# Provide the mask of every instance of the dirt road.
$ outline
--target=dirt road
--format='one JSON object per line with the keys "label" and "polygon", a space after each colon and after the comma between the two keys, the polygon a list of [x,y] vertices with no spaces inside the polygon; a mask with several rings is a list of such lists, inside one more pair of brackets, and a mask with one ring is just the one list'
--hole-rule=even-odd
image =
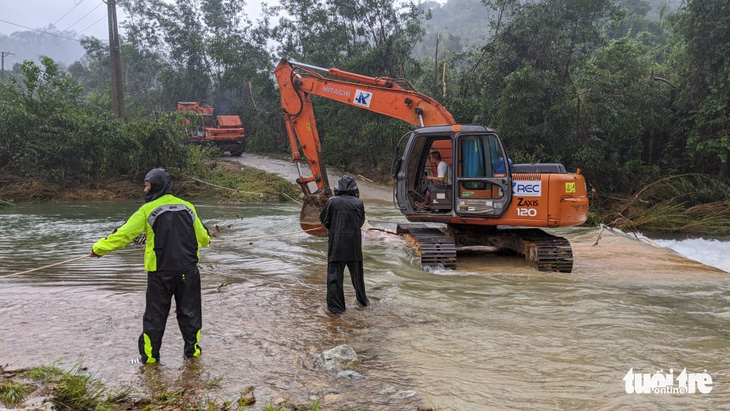
{"label": "dirt road", "polygon": [[[225,158],[225,160],[239,163],[245,166],[256,168],[267,172],[276,174],[294,183],[299,176],[296,164],[291,161],[248,153],[244,153],[239,157],[233,157]],[[376,201],[392,202],[392,188],[374,183],[365,179],[361,176],[350,174],[357,182],[360,192],[361,198],[365,201]],[[344,173],[328,167],[327,174],[330,182],[330,186],[335,186],[336,182]],[[301,165],[303,174],[308,177],[312,175],[305,160]]]}

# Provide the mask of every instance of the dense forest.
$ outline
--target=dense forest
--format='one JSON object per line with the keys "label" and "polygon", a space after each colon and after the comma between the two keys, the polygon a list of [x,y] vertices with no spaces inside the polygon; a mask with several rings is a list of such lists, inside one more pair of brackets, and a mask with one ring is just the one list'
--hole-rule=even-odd
{"label": "dense forest", "polygon": [[[499,9],[487,7],[482,0],[449,0],[448,2],[429,0],[422,3],[420,7],[425,11],[425,19],[423,23],[424,35],[421,41],[414,47],[413,54],[416,58],[433,58],[435,50],[435,44],[439,36],[441,52],[460,52],[482,47],[494,33],[495,25],[485,24],[486,21],[499,19]],[[681,4],[682,0],[650,0],[646,1],[624,1],[620,3],[633,12],[650,20],[658,21],[666,14],[676,11]]]}
{"label": "dense forest", "polygon": [[[128,119],[116,120],[109,113],[109,45],[90,37],[80,41],[87,55],[64,69],[49,59],[15,65],[0,91],[0,168],[4,173],[59,177],[45,159],[77,154],[71,180],[95,178],[146,166],[159,159],[140,160],[136,153],[145,148],[135,135],[164,137],[156,148],[176,153],[169,143],[180,132],[161,126],[178,101],[206,100],[221,112],[241,115],[249,137],[249,150],[268,153],[289,151],[272,69],[282,56],[325,67],[336,67],[365,75],[407,78],[417,90],[435,98],[453,114],[458,123],[483,123],[499,131],[514,162],[562,162],[570,171],[580,168],[596,193],[633,193],[650,182],[672,175],[702,173],[727,182],[730,173],[730,0],[645,1],[641,0],[481,0],[450,0],[445,4],[394,3],[387,0],[285,0],[265,9],[262,20],[253,23],[243,12],[243,0],[119,0],[127,16],[121,48]],[[326,161],[337,167],[376,176],[388,175],[395,141],[407,129],[406,124],[322,99],[314,100]],[[435,21],[448,21],[449,28],[436,42]]]}

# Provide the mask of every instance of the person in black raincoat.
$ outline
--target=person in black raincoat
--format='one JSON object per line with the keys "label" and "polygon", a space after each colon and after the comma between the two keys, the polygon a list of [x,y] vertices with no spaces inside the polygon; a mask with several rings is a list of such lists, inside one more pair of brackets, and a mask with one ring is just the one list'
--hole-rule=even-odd
{"label": "person in black raincoat", "polygon": [[320,215],[320,221],[329,232],[327,282],[327,309],[334,314],[342,314],[346,309],[343,287],[343,277],[345,265],[348,267],[358,303],[362,306],[368,306],[369,302],[366,295],[364,281],[361,228],[365,220],[364,204],[359,198],[359,190],[356,183],[352,177],[345,175],[338,182],[334,190],[335,196],[329,199]]}
{"label": "person in black raincoat", "polygon": [[184,342],[184,355],[190,359],[201,354],[200,341],[202,321],[200,276],[197,266],[199,259],[199,247],[208,247],[210,238],[207,230],[199,218],[193,204],[172,195],[170,189],[171,175],[161,167],[150,171],[145,178],[145,203],[129,218],[127,222],[105,238],[100,239],[92,246],[91,257],[100,257],[111,251],[125,246],[142,233],[146,234],[145,268],[148,273],[147,283],[146,306],[143,318],[143,330],[138,342],[140,357],[134,359],[131,363],[157,363],[160,358],[160,348],[171,304],[171,297],[175,297],[177,318]]}

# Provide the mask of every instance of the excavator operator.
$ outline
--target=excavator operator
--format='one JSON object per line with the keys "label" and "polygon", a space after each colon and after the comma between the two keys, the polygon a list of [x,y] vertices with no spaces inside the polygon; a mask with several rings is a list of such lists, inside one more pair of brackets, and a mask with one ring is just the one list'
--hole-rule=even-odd
{"label": "excavator operator", "polygon": [[430,208],[433,195],[432,193],[437,189],[445,189],[449,183],[450,175],[450,171],[449,166],[446,162],[442,160],[441,154],[437,151],[432,151],[429,155],[428,159],[429,167],[436,170],[436,175],[430,175],[426,177],[428,184],[425,193],[425,201],[417,204],[421,208],[426,209]]}

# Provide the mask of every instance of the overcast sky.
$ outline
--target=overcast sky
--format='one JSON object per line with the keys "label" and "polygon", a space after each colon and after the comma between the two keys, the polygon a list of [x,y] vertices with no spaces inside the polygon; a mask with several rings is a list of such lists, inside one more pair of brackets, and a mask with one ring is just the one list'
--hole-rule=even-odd
{"label": "overcast sky", "polygon": [[[8,35],[17,31],[27,31],[25,27],[42,30],[47,29],[49,25],[53,25],[60,30],[73,30],[80,34],[92,36],[102,39],[108,39],[107,15],[106,6],[101,0],[0,0],[0,33]],[[246,11],[250,19],[255,21],[261,13],[261,1],[249,0],[246,7]],[[120,23],[124,20],[121,8],[117,7],[117,17]],[[276,2],[269,0],[269,5]]]}

